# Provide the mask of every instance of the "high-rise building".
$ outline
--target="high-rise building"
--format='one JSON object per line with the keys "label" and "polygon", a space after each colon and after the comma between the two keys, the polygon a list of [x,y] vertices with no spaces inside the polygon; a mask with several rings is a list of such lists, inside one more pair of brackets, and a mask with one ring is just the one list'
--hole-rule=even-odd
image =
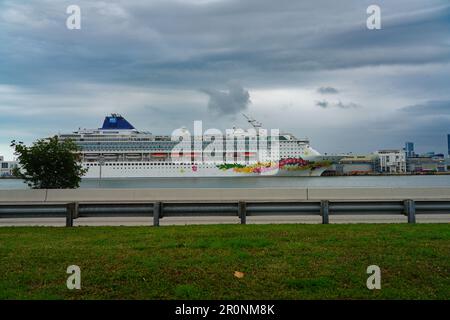
{"label": "high-rise building", "polygon": [[448,143],[448,155],[450,158],[450,134],[447,135]]}
{"label": "high-rise building", "polygon": [[412,142],[406,142],[405,145],[405,150],[404,148],[406,155],[406,157],[411,158],[409,157],[414,157],[415,153],[414,152],[414,143]]}

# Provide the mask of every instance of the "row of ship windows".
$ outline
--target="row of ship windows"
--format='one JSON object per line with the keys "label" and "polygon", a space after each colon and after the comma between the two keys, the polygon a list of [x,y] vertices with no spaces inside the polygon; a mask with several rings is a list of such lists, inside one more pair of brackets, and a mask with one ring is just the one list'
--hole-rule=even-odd
{"label": "row of ship windows", "polygon": [[[149,163],[141,162],[139,163],[105,163],[101,165],[104,166],[132,166],[153,165],[157,166],[170,165],[193,165],[195,164],[181,163],[176,163],[178,164],[170,163]],[[100,164],[96,163],[86,163],[87,166],[100,166]]]}
{"label": "row of ship windows", "polygon": [[[74,137],[76,138],[75,143],[93,143],[97,144],[110,143],[119,143],[123,142],[130,143],[149,143],[172,144],[181,142],[186,144],[192,141],[202,142],[204,144],[208,144],[216,141],[220,143],[231,143],[235,142],[256,143],[259,141],[255,138],[233,139],[215,139],[190,139],[184,140],[178,139],[174,140],[170,138],[165,139],[161,139],[137,138],[133,139],[127,138],[114,138],[110,137],[92,138],[83,137],[85,138]],[[302,142],[294,141],[287,141],[281,139],[280,142],[284,144],[299,144]],[[272,142],[271,141],[270,137],[266,141]],[[62,137],[65,138],[75,138],[73,137]]]}
{"label": "row of ship windows", "polygon": [[[137,167],[148,166],[163,166],[178,167],[182,167],[189,168],[193,166],[202,167],[208,167],[208,164],[195,164],[181,163],[177,164],[173,163],[105,163],[101,166],[106,166],[121,167],[125,166],[130,167],[130,166]],[[96,163],[86,163],[85,166],[90,167],[96,166],[100,166],[100,164]],[[216,164],[212,164],[214,168]],[[241,163],[244,164],[249,164],[247,163]]]}
{"label": "row of ship windows", "polygon": [[[184,169],[189,170],[196,170],[199,168],[205,169],[206,168],[217,168],[217,165],[194,165],[196,166],[191,165],[187,165],[183,166],[179,165],[161,166],[141,165],[137,166],[126,166],[128,165],[123,166],[115,165],[111,165],[112,169],[119,169],[117,168],[124,169],[128,169],[126,170],[133,169],[156,169],[154,168],[165,170],[175,169],[176,170]],[[90,167],[95,167],[93,166],[87,166]]]}
{"label": "row of ship windows", "polygon": [[[96,157],[97,155],[98,154],[92,155],[88,154],[91,153],[119,153],[124,154],[120,152],[124,149],[120,150],[111,148],[111,149],[107,148],[103,148],[100,150],[99,148],[98,150],[94,149],[84,150],[85,152],[84,156],[91,157]],[[282,154],[302,154],[304,150],[280,150],[279,153]],[[139,156],[143,155],[147,155],[147,152],[142,152],[142,150],[134,149],[129,149],[131,150],[126,150],[130,152],[131,154],[133,150],[135,154],[139,153]],[[168,151],[155,150],[151,152],[161,152],[163,153]],[[220,154],[220,152],[216,152],[212,154]],[[169,152],[168,157],[170,154]],[[267,151],[270,152],[270,150]],[[249,151],[244,151],[247,152]],[[125,155],[126,157],[126,152]]]}
{"label": "row of ship windows", "polygon": [[[100,142],[90,141],[76,141],[77,144],[85,146],[106,146],[110,145],[119,146],[133,145],[144,146],[159,146],[170,147],[175,145],[186,146],[194,146],[194,144],[190,141],[185,142],[181,141],[138,141],[116,141],[118,142],[110,141],[104,141]],[[248,146],[250,145],[256,147],[259,143],[256,141],[245,141],[242,140],[233,142],[223,141],[216,142],[216,145],[229,146],[244,145]],[[283,148],[286,147],[298,147],[302,144],[291,143],[287,142],[282,142],[278,145]],[[204,146],[207,146],[213,143],[210,141],[202,141],[200,144]],[[266,144],[270,145],[272,144],[269,140]]]}
{"label": "row of ship windows", "polygon": [[[107,162],[102,164],[102,166],[154,166],[171,166],[175,165],[179,166],[183,166],[200,165],[197,163],[179,163],[151,162],[143,162],[125,163],[121,163],[111,162],[109,163]],[[91,162],[93,163],[85,163],[86,166],[100,166],[100,164],[96,162]],[[247,164],[247,161],[241,163],[246,164]]]}
{"label": "row of ship windows", "polygon": [[[85,148],[92,147],[110,147],[129,148],[133,148],[137,147],[142,148],[152,148],[150,149],[159,148],[168,148],[173,147],[176,145],[184,147],[190,147],[188,146],[194,147],[194,145],[190,143],[169,142],[165,143],[160,142],[156,143],[134,142],[119,143],[109,142],[96,143],[88,142],[77,142],[80,146]],[[230,144],[220,143],[220,146],[224,146],[229,147],[240,145],[240,146],[244,145],[247,147],[252,146],[250,147],[258,148],[256,143],[249,144],[249,143]],[[293,149],[300,147],[297,145],[291,144],[289,145],[285,144],[281,144],[279,148],[286,149],[288,148]],[[211,144],[210,142],[206,143],[202,143],[202,146],[205,147]],[[272,144],[268,143],[269,147]]]}

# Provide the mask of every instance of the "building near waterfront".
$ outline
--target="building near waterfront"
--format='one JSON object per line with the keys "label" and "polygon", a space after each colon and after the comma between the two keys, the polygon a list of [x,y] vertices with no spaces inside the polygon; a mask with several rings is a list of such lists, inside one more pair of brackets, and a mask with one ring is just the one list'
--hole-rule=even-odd
{"label": "building near waterfront", "polygon": [[444,157],[418,156],[415,157],[411,157],[407,159],[407,171],[413,173],[422,173],[443,172],[447,172],[447,164]]}
{"label": "building near waterfront", "polygon": [[391,150],[380,150],[375,153],[378,158],[376,166],[376,171],[383,173],[406,173],[406,153],[402,150],[393,149]]}
{"label": "building near waterfront", "polygon": [[420,156],[427,157],[431,157],[440,156],[438,155],[444,156],[441,154],[437,154],[433,151],[429,151],[424,153],[423,152]]}
{"label": "building near waterfront", "polygon": [[406,142],[405,144],[405,148],[404,150],[406,154],[406,156],[407,158],[412,157],[415,155],[414,148],[414,143],[412,142]]}
{"label": "building near waterfront", "polygon": [[378,157],[374,154],[370,154],[368,155],[348,155],[339,160],[339,161],[336,165],[336,170],[337,174],[342,175],[358,175],[371,174],[375,172]]}
{"label": "building near waterfront", "polygon": [[17,162],[15,161],[5,161],[3,156],[0,156],[0,177],[8,177],[12,176],[12,172],[15,167],[17,167]]}

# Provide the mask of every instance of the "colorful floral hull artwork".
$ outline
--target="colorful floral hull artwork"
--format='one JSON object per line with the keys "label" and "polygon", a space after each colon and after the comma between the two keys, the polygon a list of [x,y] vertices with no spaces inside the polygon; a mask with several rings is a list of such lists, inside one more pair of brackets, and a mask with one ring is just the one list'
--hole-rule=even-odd
{"label": "colorful floral hull artwork", "polygon": [[268,172],[279,169],[291,171],[306,170],[314,170],[319,168],[328,167],[332,164],[330,161],[312,161],[304,160],[301,158],[289,158],[285,159],[281,159],[279,162],[258,162],[254,164],[250,165],[234,164],[223,164],[216,166],[221,170],[225,171],[232,170],[237,173],[261,173]]}

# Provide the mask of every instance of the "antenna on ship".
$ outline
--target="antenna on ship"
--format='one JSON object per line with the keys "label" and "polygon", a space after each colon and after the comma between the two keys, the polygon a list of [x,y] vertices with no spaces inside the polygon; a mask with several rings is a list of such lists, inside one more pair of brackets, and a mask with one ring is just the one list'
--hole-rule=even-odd
{"label": "antenna on ship", "polygon": [[243,113],[242,114],[252,126],[253,128],[258,129],[262,127],[262,124],[250,116]]}

